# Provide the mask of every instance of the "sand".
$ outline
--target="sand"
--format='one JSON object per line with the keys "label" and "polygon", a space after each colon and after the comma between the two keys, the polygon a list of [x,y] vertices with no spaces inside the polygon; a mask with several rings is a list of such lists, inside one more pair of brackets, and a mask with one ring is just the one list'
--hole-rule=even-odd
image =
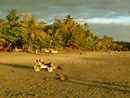
{"label": "sand", "polygon": [[[86,52],[86,54],[74,53],[61,53],[50,56],[43,54],[28,53],[20,52],[5,52],[1,53],[0,54],[0,98],[6,97],[7,98],[29,98],[83,98],[129,98],[130,94],[130,52],[119,52],[111,54],[104,52]],[[39,58],[41,58],[47,63],[51,62],[53,64],[57,66],[61,66],[64,70],[57,70],[53,72],[49,72],[46,70],[42,70],[38,72],[35,72],[33,68],[35,64],[36,66],[35,60]]]}

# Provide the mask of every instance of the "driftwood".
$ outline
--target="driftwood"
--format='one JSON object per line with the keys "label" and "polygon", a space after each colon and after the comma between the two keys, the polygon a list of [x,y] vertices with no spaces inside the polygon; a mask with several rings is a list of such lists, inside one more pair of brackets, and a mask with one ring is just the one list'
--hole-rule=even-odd
{"label": "driftwood", "polygon": [[22,49],[14,49],[15,52],[22,52]]}

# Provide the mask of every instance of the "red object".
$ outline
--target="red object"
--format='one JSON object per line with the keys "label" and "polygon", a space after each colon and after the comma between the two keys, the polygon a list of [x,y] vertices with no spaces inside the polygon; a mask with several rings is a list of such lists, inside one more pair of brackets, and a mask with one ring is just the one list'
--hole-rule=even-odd
{"label": "red object", "polygon": [[0,47],[0,51],[3,51],[2,47]]}
{"label": "red object", "polygon": [[50,50],[51,55],[52,54],[52,50]]}

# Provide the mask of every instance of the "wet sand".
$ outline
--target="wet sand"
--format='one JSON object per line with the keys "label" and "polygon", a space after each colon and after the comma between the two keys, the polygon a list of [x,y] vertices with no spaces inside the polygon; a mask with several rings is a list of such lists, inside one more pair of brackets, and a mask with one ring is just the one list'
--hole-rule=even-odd
{"label": "wet sand", "polygon": [[[109,54],[105,52],[86,52],[86,54],[74,53],[61,53],[50,56],[43,54],[28,53],[20,52],[14,52],[10,53],[5,52],[1,53],[0,54],[0,98],[6,97],[6,98],[10,97],[13,98],[26,98],[30,97],[31,98],[129,98],[130,94],[130,52],[116,52],[118,53],[113,52],[113,54]],[[46,70],[42,70],[39,72],[35,72],[33,68],[35,64],[36,66],[35,60],[39,58],[41,58],[47,63],[51,62],[53,64],[57,66],[61,66],[64,70],[57,70],[53,72],[49,72]]]}

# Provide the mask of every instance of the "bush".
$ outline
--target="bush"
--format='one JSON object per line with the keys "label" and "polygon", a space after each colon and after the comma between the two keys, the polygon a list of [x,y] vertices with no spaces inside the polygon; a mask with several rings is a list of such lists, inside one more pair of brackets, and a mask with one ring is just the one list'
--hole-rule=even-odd
{"label": "bush", "polygon": [[124,48],[121,50],[125,51],[129,51],[129,49],[128,48]]}

